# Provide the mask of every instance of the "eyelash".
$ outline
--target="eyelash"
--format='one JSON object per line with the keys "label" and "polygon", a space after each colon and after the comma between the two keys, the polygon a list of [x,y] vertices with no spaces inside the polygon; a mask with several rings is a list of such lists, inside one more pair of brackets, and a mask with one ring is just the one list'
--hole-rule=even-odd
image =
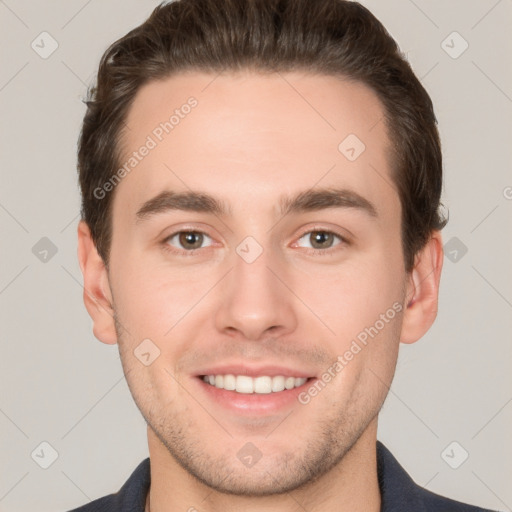
{"label": "eyelash", "polygon": [[[302,233],[297,239],[298,240],[302,239],[305,235],[318,232],[335,235],[340,241],[340,243],[326,249],[317,249],[311,248],[307,251],[309,255],[320,256],[326,256],[343,249],[345,246],[349,246],[350,242],[347,238],[336,231],[320,228],[310,228]],[[164,250],[175,255],[186,256],[194,256],[199,251],[200,251],[206,248],[201,248],[189,250],[180,250],[175,248],[168,243],[174,236],[184,233],[195,233],[204,235],[211,239],[206,233],[199,230],[194,230],[182,229],[169,235],[161,242]]]}
{"label": "eyelash", "polygon": [[207,234],[203,232],[198,230],[186,229],[182,229],[171,234],[165,238],[162,242],[163,249],[168,252],[174,255],[185,256],[194,256],[199,251],[205,249],[203,248],[188,250],[183,250],[185,249],[179,250],[172,246],[168,243],[171,239],[177,235],[184,233],[195,233],[202,234],[208,236]]}
{"label": "eyelash", "polygon": [[326,249],[322,249],[308,248],[308,254],[315,256],[330,256],[339,251],[350,245],[350,243],[347,238],[336,231],[327,229],[324,229],[320,227],[311,228],[302,233],[298,238],[299,240],[308,234],[315,233],[319,233],[332,234],[340,240],[340,243]]}

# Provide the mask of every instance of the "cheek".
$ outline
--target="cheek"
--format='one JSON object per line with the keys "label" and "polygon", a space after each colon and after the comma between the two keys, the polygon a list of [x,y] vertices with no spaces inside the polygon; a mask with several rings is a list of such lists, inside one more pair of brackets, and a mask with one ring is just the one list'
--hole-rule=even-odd
{"label": "cheek", "polygon": [[218,278],[214,271],[203,271],[200,276],[197,271],[178,269],[163,265],[161,262],[144,261],[133,258],[131,263],[123,262],[116,267],[117,272],[115,282],[115,305],[119,317],[127,322],[129,330],[137,338],[147,338],[164,339],[172,334],[172,329],[188,316],[199,310],[196,305],[209,289],[213,287]]}
{"label": "cheek", "polygon": [[402,299],[402,289],[403,275],[400,270],[400,262],[386,257],[385,253],[376,251],[369,255],[354,258],[349,262],[343,263],[336,267],[332,267],[327,273],[324,268],[296,281],[302,281],[303,289],[299,294],[315,314],[333,331],[336,338],[343,339],[354,337],[366,327],[372,325],[398,301]]}
{"label": "cheek", "polygon": [[339,379],[335,379],[337,392],[330,398],[335,401],[347,401],[356,400],[354,393],[360,392],[372,397],[371,401],[379,402],[385,395],[392,378],[397,359],[402,318],[402,282],[403,276],[400,259],[390,258],[385,251],[381,250],[351,260],[350,264],[341,265],[329,274],[318,274],[309,278],[310,292],[304,300],[329,329],[322,329],[327,349],[331,355],[333,361],[339,360]]}
{"label": "cheek", "polygon": [[169,363],[165,354],[156,358],[148,365],[143,364],[134,354],[133,348],[123,341],[119,346],[123,368],[130,391],[139,409],[146,420],[155,426],[162,415],[164,410],[173,412],[173,414],[186,416],[187,405],[180,401],[180,384],[177,380],[173,367]]}
{"label": "cheek", "polygon": [[[325,337],[327,349],[338,365],[330,369],[339,377],[334,379],[333,392],[327,399],[333,402],[332,407],[341,404],[351,404],[355,411],[374,409],[375,404],[381,404],[386,396],[393,377],[398,353],[402,316],[402,305],[396,282],[391,280],[385,272],[373,274],[368,271],[363,278],[351,280],[347,277],[332,284],[327,292],[317,297],[318,301],[323,300],[326,313],[321,317],[335,334]],[[329,307],[330,313],[326,314]]]}

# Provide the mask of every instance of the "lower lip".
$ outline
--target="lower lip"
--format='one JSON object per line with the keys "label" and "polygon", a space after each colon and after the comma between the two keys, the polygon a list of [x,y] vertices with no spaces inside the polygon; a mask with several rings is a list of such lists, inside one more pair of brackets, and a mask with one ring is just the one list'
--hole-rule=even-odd
{"label": "lower lip", "polygon": [[196,378],[201,388],[209,398],[220,405],[241,414],[263,414],[274,413],[298,403],[298,395],[303,392],[313,384],[318,379],[314,378],[310,378],[301,386],[288,390],[264,394],[258,393],[239,393],[235,391],[220,389],[210,384],[203,381],[201,376]]}

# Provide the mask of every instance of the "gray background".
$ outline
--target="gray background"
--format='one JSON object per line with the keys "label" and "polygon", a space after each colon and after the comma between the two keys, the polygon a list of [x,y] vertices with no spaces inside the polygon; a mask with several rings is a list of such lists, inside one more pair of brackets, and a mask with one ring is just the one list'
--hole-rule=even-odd
{"label": "gray background", "polygon": [[[85,107],[81,100],[94,76],[100,57],[110,43],[146,19],[158,2],[137,0],[62,0],[42,3],[25,0],[0,0],[2,64],[0,71],[1,156],[0,224],[2,230],[0,288],[1,334],[0,371],[0,511],[62,511],[117,490],[147,452],[145,423],[132,401],[121,368],[116,346],[107,346],[95,340],[82,299],[82,280],[76,256],[76,230],[79,202],[76,174],[76,143]],[[511,332],[512,328],[512,200],[511,149],[512,75],[510,66],[512,1],[508,0],[457,1],[395,0],[383,2],[364,1],[397,40],[435,102],[443,144],[446,176],[444,202],[451,212],[444,234],[447,252],[441,283],[439,314],[434,326],[419,343],[402,346],[396,376],[380,417],[379,436],[418,483],[437,493],[499,510],[512,510],[512,443],[510,435],[512,420]],[[45,60],[31,47],[32,41],[40,53],[52,48],[45,30],[58,42],[58,49]],[[59,455],[46,470],[39,466],[52,462],[52,453],[45,440]],[[47,242],[39,239],[48,237],[57,250],[53,256]],[[462,465],[464,450],[470,454]]]}

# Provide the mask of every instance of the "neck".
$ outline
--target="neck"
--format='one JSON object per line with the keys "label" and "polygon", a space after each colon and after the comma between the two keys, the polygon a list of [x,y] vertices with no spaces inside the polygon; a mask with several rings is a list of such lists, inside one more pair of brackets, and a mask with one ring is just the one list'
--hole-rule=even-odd
{"label": "neck", "polygon": [[241,510],[245,512],[294,512],[306,510],[310,512],[380,512],[381,500],[377,472],[376,446],[377,418],[375,418],[357,441],[336,466],[306,486],[287,493],[267,496],[242,496],[223,493],[211,488],[198,480],[179,465],[148,426],[148,442],[150,454],[151,485],[148,497],[150,504],[150,512],[168,512],[176,510],[191,512],[233,512]]}

